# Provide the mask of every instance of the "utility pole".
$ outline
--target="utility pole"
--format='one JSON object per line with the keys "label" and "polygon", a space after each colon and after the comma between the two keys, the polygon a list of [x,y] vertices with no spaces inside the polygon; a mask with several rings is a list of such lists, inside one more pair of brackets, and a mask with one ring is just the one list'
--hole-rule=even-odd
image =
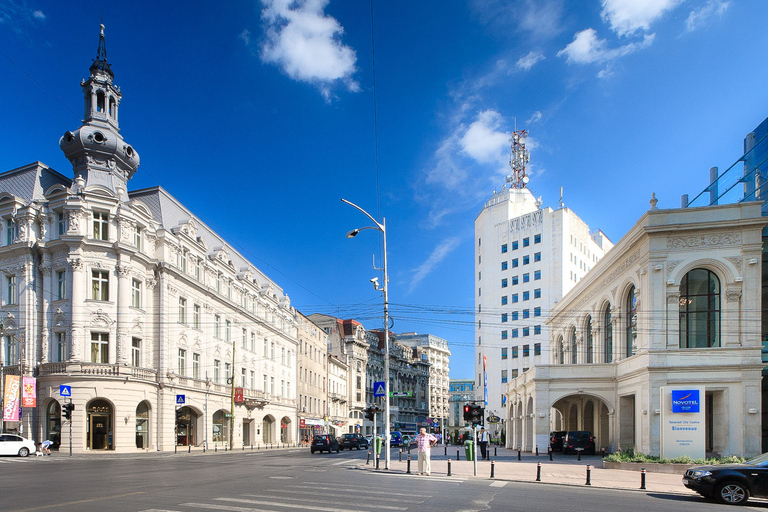
{"label": "utility pole", "polygon": [[236,344],[233,337],[231,335],[231,329],[230,331],[230,336],[232,343],[232,363],[230,376],[231,388],[230,390],[231,394],[231,401],[229,435],[229,444],[230,450],[233,449],[234,414],[235,403],[234,401],[235,379],[235,358]]}

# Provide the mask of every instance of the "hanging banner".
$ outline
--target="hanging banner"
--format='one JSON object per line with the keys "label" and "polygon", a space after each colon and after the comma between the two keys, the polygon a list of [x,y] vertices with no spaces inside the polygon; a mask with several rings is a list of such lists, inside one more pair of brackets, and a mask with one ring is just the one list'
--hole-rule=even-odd
{"label": "hanging banner", "polygon": [[484,403],[487,408],[488,405],[488,398],[487,375],[487,358],[484,354],[483,359],[483,373],[484,395]]}
{"label": "hanging banner", "polygon": [[19,376],[6,375],[5,385],[3,415],[3,420],[6,421],[18,422],[20,417],[19,396]]}
{"label": "hanging banner", "polygon": [[32,377],[23,377],[22,396],[22,407],[28,407],[32,408],[36,407],[36,378]]}

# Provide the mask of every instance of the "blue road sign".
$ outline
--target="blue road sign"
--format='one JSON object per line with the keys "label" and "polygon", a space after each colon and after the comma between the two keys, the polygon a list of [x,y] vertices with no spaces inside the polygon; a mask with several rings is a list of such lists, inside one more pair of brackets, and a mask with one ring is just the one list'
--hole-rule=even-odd
{"label": "blue road sign", "polygon": [[374,392],[374,396],[377,397],[381,397],[385,396],[385,382],[381,381],[382,382],[374,382],[374,387],[373,385]]}
{"label": "blue road sign", "polygon": [[178,405],[182,405],[185,404],[185,395],[183,394],[177,394],[176,397],[176,402],[174,402]]}
{"label": "blue road sign", "polygon": [[71,397],[71,386],[65,385],[60,385],[60,390],[59,388],[60,396],[63,397]]}

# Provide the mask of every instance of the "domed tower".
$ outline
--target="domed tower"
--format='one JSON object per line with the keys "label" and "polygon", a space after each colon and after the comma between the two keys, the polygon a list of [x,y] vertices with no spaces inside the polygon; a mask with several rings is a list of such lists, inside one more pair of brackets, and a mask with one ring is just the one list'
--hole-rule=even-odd
{"label": "domed tower", "polygon": [[72,162],[75,178],[82,177],[85,181],[85,185],[99,185],[104,186],[115,192],[123,200],[127,200],[127,181],[133,176],[140,162],[138,153],[130,145],[125,142],[119,132],[118,110],[122,95],[119,88],[113,84],[114,74],[107,60],[104,32],[104,26],[102,23],[97,56],[90,68],[90,77],[81,83],[84,94],[85,109],[83,124],[78,130],[65,132],[59,143],[68,160]]}

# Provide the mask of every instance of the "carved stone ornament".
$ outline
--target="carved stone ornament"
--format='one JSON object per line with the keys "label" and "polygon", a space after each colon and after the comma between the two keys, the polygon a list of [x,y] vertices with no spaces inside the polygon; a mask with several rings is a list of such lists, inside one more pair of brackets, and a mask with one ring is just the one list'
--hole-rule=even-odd
{"label": "carved stone ornament", "polygon": [[99,308],[94,312],[92,312],[92,316],[91,325],[95,327],[110,328],[115,322],[109,315]]}
{"label": "carved stone ornament", "polygon": [[728,261],[733,264],[734,267],[739,271],[741,271],[742,267],[742,260],[741,256],[726,256],[724,259]]}
{"label": "carved stone ornament", "polygon": [[79,223],[81,216],[81,212],[77,211],[71,211],[67,213],[68,217],[67,234],[76,234],[79,230]]}
{"label": "carved stone ornament", "polygon": [[726,292],[726,301],[729,302],[737,302],[741,299],[742,294],[741,290],[732,289],[728,289]]}
{"label": "carved stone ornament", "polygon": [[707,246],[737,246],[741,244],[741,235],[738,233],[716,233],[696,236],[672,236],[667,238],[667,248],[679,249],[680,248],[693,248]]}
{"label": "carved stone ornament", "polygon": [[152,289],[156,286],[157,282],[157,280],[153,277],[147,277],[144,282],[146,287],[151,290]]}
{"label": "carved stone ornament", "polygon": [[170,284],[168,284],[167,287],[167,289],[170,295],[172,296],[176,296],[178,292],[178,289]]}
{"label": "carved stone ornament", "polygon": [[115,269],[119,277],[129,277],[131,273],[131,269],[129,266],[125,265],[116,265]]}
{"label": "carved stone ornament", "polygon": [[52,266],[49,264],[43,264],[39,266],[39,268],[40,272],[44,275],[49,275],[52,271]]}
{"label": "carved stone ornament", "polygon": [[667,269],[670,274],[674,269],[677,266],[682,262],[681,260],[678,260],[674,261],[669,261],[667,264]]}
{"label": "carved stone ornament", "polygon": [[678,292],[668,292],[667,295],[667,303],[670,304],[679,303],[680,297],[680,293]]}

